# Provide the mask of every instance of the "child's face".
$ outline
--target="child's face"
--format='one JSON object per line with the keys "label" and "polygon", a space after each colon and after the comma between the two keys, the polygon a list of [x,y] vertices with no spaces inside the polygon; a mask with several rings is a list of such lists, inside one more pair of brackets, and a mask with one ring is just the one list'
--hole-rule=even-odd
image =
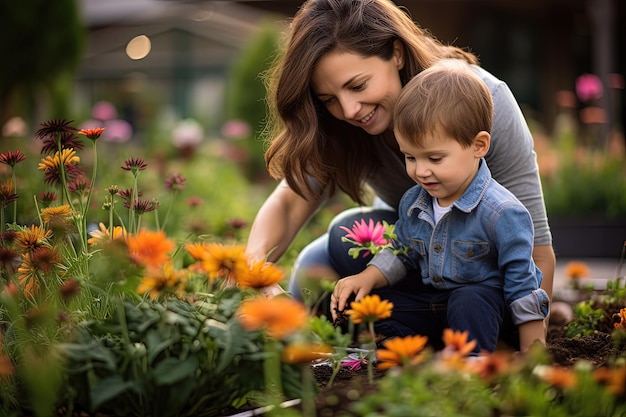
{"label": "child's face", "polygon": [[428,134],[422,141],[422,146],[415,145],[411,140],[407,140],[396,133],[396,139],[402,152],[405,156],[406,173],[418,184],[424,188],[433,198],[437,198],[439,205],[446,207],[450,205],[462,195],[473,179],[478,169],[480,158],[486,154],[489,146],[489,135],[485,132],[481,132],[475,137],[473,145],[464,149],[458,141],[437,129],[434,133]]}
{"label": "child's face", "polygon": [[390,60],[386,61],[377,57],[364,57],[354,53],[333,51],[328,53],[321,58],[312,74],[311,83],[313,93],[325,106],[328,111],[336,118],[363,129],[371,135],[378,135],[392,128],[392,116],[393,108],[402,88],[399,71],[404,66],[400,48]]}

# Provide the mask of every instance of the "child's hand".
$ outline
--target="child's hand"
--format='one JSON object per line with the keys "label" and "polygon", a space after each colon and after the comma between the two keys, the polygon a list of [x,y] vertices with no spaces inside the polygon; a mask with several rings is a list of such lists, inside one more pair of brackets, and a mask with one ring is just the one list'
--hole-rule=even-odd
{"label": "child's hand", "polygon": [[331,297],[330,309],[333,320],[336,320],[338,313],[343,312],[347,306],[347,300],[355,293],[355,301],[358,301],[371,292],[372,289],[386,286],[387,282],[383,274],[375,266],[368,266],[364,271],[358,274],[343,278],[338,281]]}

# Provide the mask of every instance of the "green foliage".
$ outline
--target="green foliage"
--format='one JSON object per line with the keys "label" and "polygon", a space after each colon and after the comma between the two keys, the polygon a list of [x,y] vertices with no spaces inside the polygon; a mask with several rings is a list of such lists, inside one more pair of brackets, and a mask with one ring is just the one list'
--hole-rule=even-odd
{"label": "green foliage", "polygon": [[245,121],[251,128],[252,132],[250,136],[239,141],[249,154],[249,159],[246,164],[246,171],[249,178],[254,179],[265,175],[265,165],[263,156],[264,150],[264,144],[260,137],[267,111],[265,103],[266,92],[263,80],[263,73],[269,69],[277,49],[279,32],[275,24],[270,22],[265,22],[260,27],[259,31],[242,53],[239,59],[235,64],[231,72],[227,89],[226,106],[226,114],[228,119],[236,119]]}
{"label": "green foliage", "polygon": [[589,150],[587,157],[582,161],[574,159],[572,154],[565,153],[560,155],[562,161],[556,174],[551,177],[542,176],[542,182],[547,212],[552,216],[557,215],[570,216],[594,214],[604,215],[608,218],[618,219],[626,217],[626,175],[624,159],[616,156],[601,154],[595,155]]}
{"label": "green foliage", "polygon": [[0,15],[3,21],[0,27],[0,55],[4,57],[0,70],[0,125],[4,122],[7,109],[16,104],[9,99],[13,96],[32,100],[21,104],[30,110],[39,89],[47,89],[57,105],[53,110],[53,117],[62,116],[67,109],[66,100],[71,91],[65,77],[75,69],[79,62],[83,46],[84,30],[80,20],[77,0],[32,0],[23,3],[8,1],[0,2]]}
{"label": "green foliage", "polygon": [[[156,417],[218,415],[222,409],[242,400],[251,392],[263,389],[264,337],[260,332],[244,331],[234,315],[242,299],[242,293],[233,287],[216,297],[194,305],[174,299],[163,303],[144,302],[138,305],[126,301],[120,308],[118,314],[105,321],[92,321],[76,329],[74,341],[58,346],[67,361],[68,378],[66,403],[75,409],[121,416],[152,416]],[[299,374],[296,368],[284,365],[282,378],[286,396],[298,396]]]}
{"label": "green foliage", "polygon": [[574,312],[576,319],[568,324],[566,327],[566,337],[574,337],[587,336],[593,334],[597,327],[603,317],[604,311],[602,308],[594,308],[594,305],[592,301],[582,301],[574,306]]}

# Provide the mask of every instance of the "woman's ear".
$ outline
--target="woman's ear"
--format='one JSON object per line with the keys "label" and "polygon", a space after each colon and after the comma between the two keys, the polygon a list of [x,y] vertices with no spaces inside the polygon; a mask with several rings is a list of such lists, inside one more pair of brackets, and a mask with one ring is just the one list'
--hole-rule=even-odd
{"label": "woman's ear", "polygon": [[474,139],[474,145],[473,143],[475,157],[480,158],[484,157],[487,153],[490,147],[490,134],[485,131],[481,131],[477,133]]}
{"label": "woman's ear", "polygon": [[405,61],[405,49],[403,43],[398,39],[397,38],[394,42],[394,49],[393,58],[397,67],[398,71],[402,69],[403,69]]}

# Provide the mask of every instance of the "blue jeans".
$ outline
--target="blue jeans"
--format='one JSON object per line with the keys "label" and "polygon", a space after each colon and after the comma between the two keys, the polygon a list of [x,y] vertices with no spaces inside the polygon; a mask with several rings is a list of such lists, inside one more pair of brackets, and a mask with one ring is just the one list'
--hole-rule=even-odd
{"label": "blue jeans", "polygon": [[[470,334],[469,338],[477,340],[476,353],[482,350],[494,351],[499,340],[503,340],[514,348],[518,348],[519,342],[516,328],[512,323],[508,307],[505,303],[502,290],[477,284],[449,291],[438,290],[421,282],[420,275],[416,270],[395,286],[382,288],[373,291],[394,304],[392,317],[376,324],[376,330],[380,335],[388,337],[413,335],[418,334],[428,336],[430,344],[435,348],[442,348],[441,336],[445,328],[463,331],[468,330]],[[338,226],[352,227],[355,221],[364,219],[368,222],[370,218],[375,222],[384,220],[391,224],[397,222],[397,212],[384,208],[353,208],[338,214],[329,225],[328,232],[305,247],[296,260],[289,284],[288,291],[294,298],[302,300],[302,286],[299,278],[307,269],[322,266],[335,270],[340,278],[361,272],[367,265],[372,256],[353,259],[348,253],[351,243],[342,242],[341,238],[347,233]]]}

